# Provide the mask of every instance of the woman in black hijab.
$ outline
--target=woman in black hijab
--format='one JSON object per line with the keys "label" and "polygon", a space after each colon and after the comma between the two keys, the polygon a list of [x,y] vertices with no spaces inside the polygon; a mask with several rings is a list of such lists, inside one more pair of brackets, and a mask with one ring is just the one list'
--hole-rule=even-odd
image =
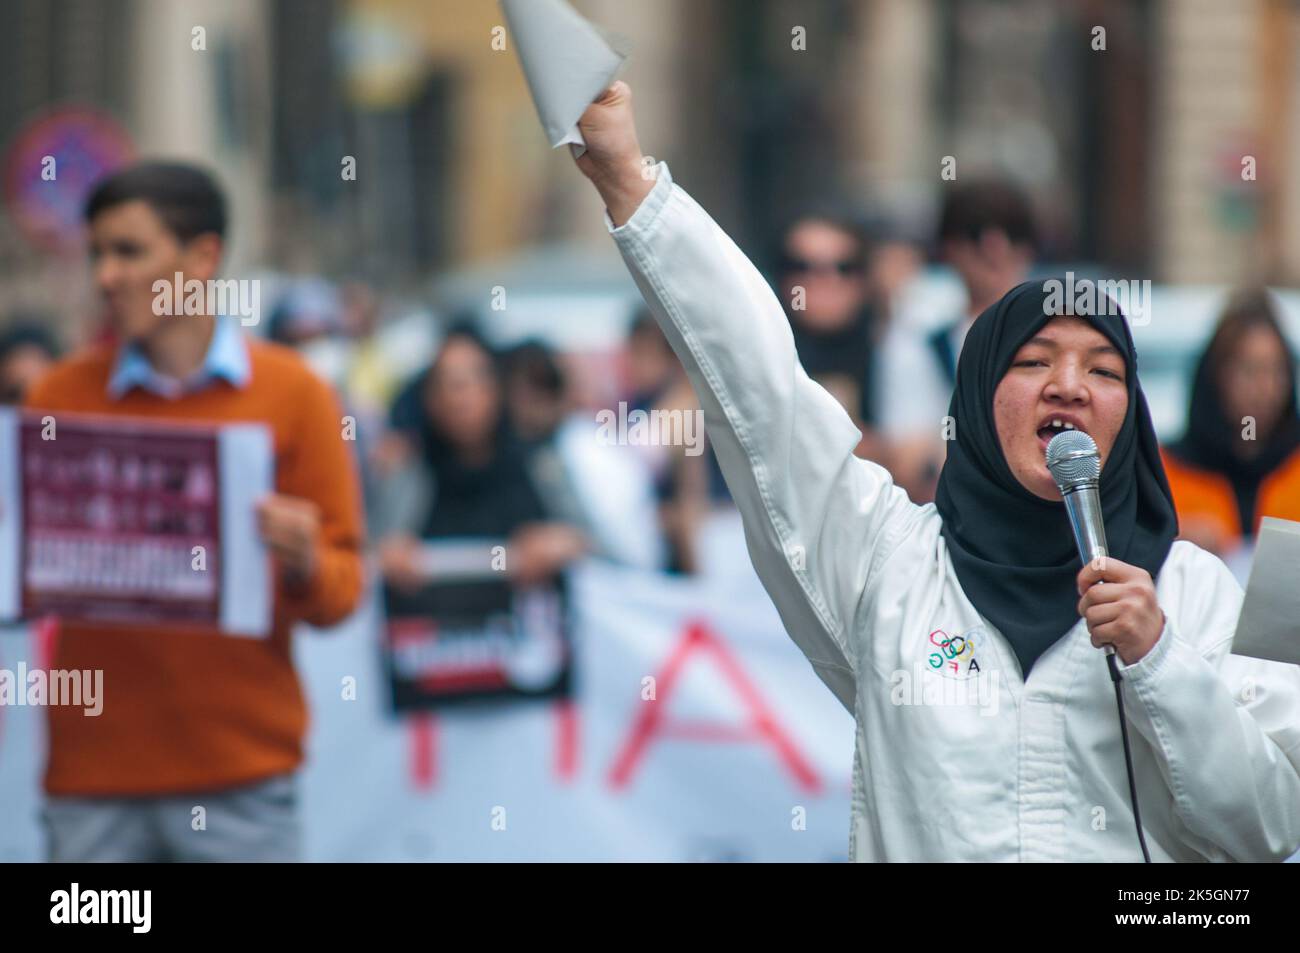
{"label": "woman in black hijab", "polygon": [[[960,357],[950,413],[956,429],[938,485],[936,506],[943,519],[943,535],[963,589],[979,612],[995,624],[1013,646],[1025,677],[1040,654],[1067,632],[1093,602],[1081,610],[1077,583],[1080,561],[1071,533],[1061,531],[1060,495],[1045,465],[1044,451],[1053,431],[1071,426],[1089,433],[1097,442],[1103,465],[1100,488],[1109,552],[1107,573],[1132,590],[1122,595],[1113,588],[1104,595],[1138,599],[1144,611],[1124,615],[1146,626],[1128,653],[1115,644],[1127,663],[1160,635],[1148,629],[1160,615],[1150,580],[1158,574],[1177,532],[1177,522],[1146,400],[1136,378],[1136,353],[1127,322],[1112,301],[1101,299],[1110,315],[1068,316],[1054,303],[1050,280],[1022,283],[981,314],[969,332]],[[1053,406],[1046,416],[1040,411],[1045,363],[1055,355],[1074,361],[1071,345],[1085,347],[1090,359],[1073,368],[1065,382],[1051,385]],[[1068,389],[1086,384],[1091,390],[1091,401],[1080,400]],[[1112,608],[1093,613],[1115,625]]]}
{"label": "woman in black hijab", "polygon": [[1184,436],[1165,450],[1170,482],[1187,538],[1223,556],[1241,541],[1252,539],[1262,515],[1300,521],[1300,418],[1296,394],[1296,358],[1283,334],[1267,290],[1241,292],[1231,301],[1197,364]]}

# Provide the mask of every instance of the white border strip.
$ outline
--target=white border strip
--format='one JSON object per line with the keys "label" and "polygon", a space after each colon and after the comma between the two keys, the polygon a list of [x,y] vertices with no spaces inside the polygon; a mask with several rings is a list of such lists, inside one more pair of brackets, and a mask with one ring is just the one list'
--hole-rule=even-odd
{"label": "white border strip", "polygon": [[0,408],[0,620],[17,620],[21,613],[21,578],[22,568],[20,564],[22,532],[21,485],[21,463],[19,457],[19,438],[20,414],[12,408]]}
{"label": "white border strip", "polygon": [[221,555],[220,626],[224,633],[263,639],[269,635],[271,627],[272,595],[270,559],[258,533],[255,507],[259,498],[273,491],[273,456],[271,433],[264,425],[241,424],[220,427],[217,437],[221,501]]}

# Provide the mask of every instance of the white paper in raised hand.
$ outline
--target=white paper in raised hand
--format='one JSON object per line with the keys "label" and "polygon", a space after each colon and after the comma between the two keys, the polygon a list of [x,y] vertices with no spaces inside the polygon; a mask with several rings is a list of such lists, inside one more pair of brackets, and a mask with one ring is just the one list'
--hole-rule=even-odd
{"label": "white paper in raised hand", "polygon": [[624,47],[616,38],[609,38],[562,0],[501,0],[502,11],[545,132],[553,148],[570,143],[575,156],[583,155],[586,146],[576,125],[583,112],[609,85],[627,55],[615,49],[611,42]]}
{"label": "white paper in raised hand", "polygon": [[1300,577],[1300,523],[1268,517],[1262,520],[1244,601],[1232,647],[1233,654],[1280,662],[1300,663]]}

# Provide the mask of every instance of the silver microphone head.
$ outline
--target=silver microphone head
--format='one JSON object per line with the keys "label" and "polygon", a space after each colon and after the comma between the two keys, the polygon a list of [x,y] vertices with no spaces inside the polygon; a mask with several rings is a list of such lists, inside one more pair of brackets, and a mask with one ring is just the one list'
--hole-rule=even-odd
{"label": "silver microphone head", "polygon": [[1099,480],[1101,464],[1097,447],[1094,440],[1085,432],[1078,430],[1066,430],[1053,437],[1046,450],[1046,464],[1062,494]]}

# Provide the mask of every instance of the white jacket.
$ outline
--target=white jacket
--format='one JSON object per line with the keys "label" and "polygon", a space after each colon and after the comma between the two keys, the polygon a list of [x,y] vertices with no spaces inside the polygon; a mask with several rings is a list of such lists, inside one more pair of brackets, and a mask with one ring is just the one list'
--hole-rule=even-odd
{"label": "white jacket", "polygon": [[[659,163],[655,187],[628,222],[610,230],[636,282],[689,374],[704,409],[707,429],[744,522],[749,554],[788,631],[822,680],[856,717],[850,852],[855,861],[1139,861],[1114,693],[1102,651],[1092,647],[1082,619],[1040,658],[1026,683],[1008,643],[965,597],[947,552],[935,506],[913,504],[884,468],[853,456],[860,435],[836,400],[807,376],[798,362],[786,316],[763,276]],[[1121,666],[1142,820],[1153,861],[1277,861],[1300,848],[1300,667],[1233,656],[1230,651],[1243,591],[1220,560],[1186,541],[1177,541],[1157,577],[1156,590],[1168,623],[1155,647],[1134,666]],[[1063,515],[1060,527],[1026,527],[1026,532],[1069,532]]]}

